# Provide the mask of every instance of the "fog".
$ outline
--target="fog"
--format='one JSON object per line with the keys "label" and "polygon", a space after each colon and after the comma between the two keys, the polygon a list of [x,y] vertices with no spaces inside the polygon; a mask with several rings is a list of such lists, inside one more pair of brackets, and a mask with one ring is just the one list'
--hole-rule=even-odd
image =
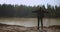
{"label": "fog", "polygon": [[[29,27],[37,26],[37,18],[1,18],[0,21],[0,23],[12,25],[16,25]],[[60,18],[43,18],[43,25],[47,27],[49,26],[56,25],[60,25]]]}

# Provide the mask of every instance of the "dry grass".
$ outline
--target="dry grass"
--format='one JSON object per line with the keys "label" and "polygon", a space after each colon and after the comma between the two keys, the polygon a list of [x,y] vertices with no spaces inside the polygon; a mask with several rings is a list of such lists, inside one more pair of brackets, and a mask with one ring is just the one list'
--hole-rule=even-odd
{"label": "dry grass", "polygon": [[[37,27],[27,27],[14,25],[10,25],[4,24],[0,24],[0,32],[41,32],[37,30]],[[60,32],[60,29],[56,29],[58,28],[55,26],[52,26],[48,27],[44,27],[44,32],[46,31],[49,32]],[[52,27],[52,28],[51,29],[51,27]],[[54,29],[54,27],[55,27],[55,28]]]}

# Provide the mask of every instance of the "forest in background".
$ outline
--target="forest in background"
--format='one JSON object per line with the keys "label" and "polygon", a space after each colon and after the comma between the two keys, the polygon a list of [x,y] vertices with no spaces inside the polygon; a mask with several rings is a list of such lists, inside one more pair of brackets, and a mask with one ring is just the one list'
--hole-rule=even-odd
{"label": "forest in background", "polygon": [[22,18],[20,17],[27,18],[33,18],[37,17],[37,14],[36,13],[32,13],[32,11],[34,11],[38,10],[41,6],[43,10],[44,9],[48,11],[50,13],[44,14],[45,17],[52,18],[60,18],[60,4],[59,6],[55,5],[56,6],[47,5],[47,9],[45,6],[45,5],[38,6],[40,5],[36,6],[31,6],[21,5],[17,5],[5,4],[0,4],[0,17],[5,17],[3,18],[8,17],[17,17]]}

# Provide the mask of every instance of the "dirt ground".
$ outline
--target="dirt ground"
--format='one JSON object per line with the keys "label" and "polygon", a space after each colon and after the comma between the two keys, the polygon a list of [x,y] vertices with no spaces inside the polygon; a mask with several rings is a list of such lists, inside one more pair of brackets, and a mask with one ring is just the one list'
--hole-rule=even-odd
{"label": "dirt ground", "polygon": [[[21,26],[13,25],[1,24],[0,22],[0,32],[41,32],[37,30],[37,27],[27,27]],[[60,26],[50,26],[48,27],[44,27],[44,30],[42,31],[47,32],[60,32]]]}

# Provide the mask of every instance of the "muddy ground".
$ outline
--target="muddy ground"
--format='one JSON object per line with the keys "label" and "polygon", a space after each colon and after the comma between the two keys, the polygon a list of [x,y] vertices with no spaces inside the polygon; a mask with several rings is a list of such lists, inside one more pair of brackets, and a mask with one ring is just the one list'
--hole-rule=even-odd
{"label": "muddy ground", "polygon": [[[15,25],[11,25],[3,24],[0,23],[0,32],[41,32],[39,31],[38,31],[37,27],[27,27]],[[47,32],[60,32],[60,25],[53,25],[55,26],[44,27],[44,30],[42,31]]]}

